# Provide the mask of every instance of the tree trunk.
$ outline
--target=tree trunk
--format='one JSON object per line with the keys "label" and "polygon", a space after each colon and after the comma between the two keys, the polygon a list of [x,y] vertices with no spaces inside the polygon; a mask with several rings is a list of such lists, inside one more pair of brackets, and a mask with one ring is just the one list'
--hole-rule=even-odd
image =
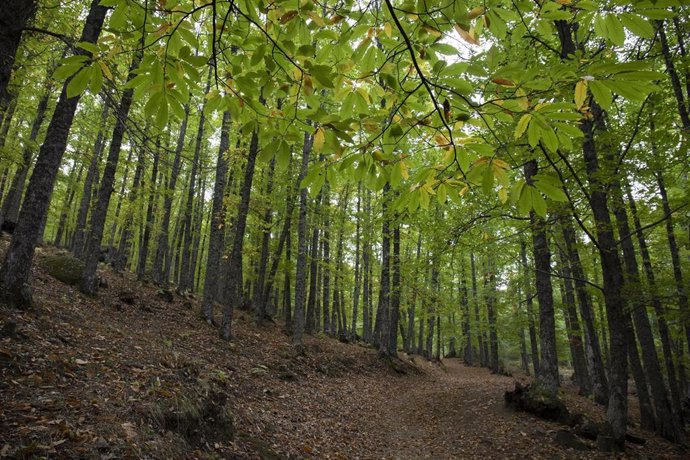
{"label": "tree trunk", "polygon": [[[36,245],[41,235],[42,226],[35,224],[43,222],[47,212],[54,183],[66,146],[69,132],[80,96],[67,98],[66,89],[70,79],[64,85],[48,129],[31,177],[12,241],[0,270],[0,282],[3,300],[8,304],[20,307],[31,306],[31,295],[28,285],[30,270]],[[99,0],[93,0],[80,40],[81,42],[96,43],[108,8],[99,5]],[[76,53],[90,56],[90,52],[80,48]]]}
{"label": "tree trunk", "polygon": [[595,402],[604,405],[608,403],[608,383],[595,324],[594,315],[591,298],[586,285],[584,273],[577,248],[575,233],[572,222],[569,218],[565,218],[560,221],[567,259],[573,279],[580,312],[584,324],[585,346],[585,352],[587,360],[587,365],[592,384],[592,391]]}
{"label": "tree trunk", "polygon": [[389,330],[391,325],[389,312],[390,310],[390,297],[391,293],[390,282],[390,237],[389,222],[387,214],[390,183],[384,186],[382,201],[382,233],[381,272],[379,284],[379,294],[375,332],[376,339],[380,356],[388,356],[388,342],[390,334]]}
{"label": "tree trunk", "polygon": [[[180,274],[180,282],[178,285],[178,292],[183,292],[194,289],[194,264],[192,261],[192,243],[194,235],[192,222],[193,218],[194,200],[196,193],[195,186],[204,136],[205,122],[205,116],[204,112],[207,98],[205,96],[201,105],[199,121],[195,143],[194,153],[190,175],[189,182],[186,205],[184,211],[185,232],[182,244],[182,256]],[[208,94],[210,86],[210,69],[209,72],[209,77],[206,88],[205,95]],[[203,193],[199,200],[203,204]]]}
{"label": "tree trunk", "polygon": [[[101,180],[101,184],[98,194],[98,199],[91,216],[90,234],[87,239],[87,248],[84,260],[84,269],[80,287],[81,291],[87,294],[95,294],[98,286],[97,277],[97,268],[99,260],[101,240],[102,240],[108,207],[113,188],[125,127],[132,101],[133,89],[128,88],[123,93],[116,115],[116,120],[112,135],[107,159]],[[132,62],[127,79],[128,82],[134,77],[141,57],[138,51]]]}
{"label": "tree trunk", "polygon": [[361,220],[360,216],[361,198],[361,181],[358,182],[357,199],[355,221],[356,219],[355,246],[355,269],[354,280],[353,305],[351,335],[351,340],[356,341],[357,339],[357,331],[358,309],[360,297],[360,292],[361,288],[360,284],[361,280],[360,259],[360,234]]}
{"label": "tree trunk", "polygon": [[[120,272],[125,270],[129,259],[133,236],[133,232],[132,227],[133,225],[136,202],[140,192],[141,184],[145,168],[145,153],[140,151],[138,157],[131,189],[130,189],[125,212],[125,218],[118,247],[116,258],[113,265],[115,271]],[[134,145],[131,145],[131,151],[135,149]]]}
{"label": "tree trunk", "polygon": [[570,345],[576,384],[579,386],[581,395],[591,395],[591,382],[581,334],[581,329],[577,311],[571,273],[565,255],[562,250],[559,250],[559,259],[560,271],[563,278],[562,290],[563,303],[563,307],[567,324],[567,332]]}
{"label": "tree trunk", "polygon": [[[261,250],[261,255],[259,261],[258,273],[254,298],[253,302],[254,312],[254,322],[261,323],[268,315],[267,311],[268,295],[270,287],[266,285],[266,272],[268,261],[270,245],[272,218],[273,213],[270,203],[267,203],[263,218],[263,226]],[[270,199],[273,192],[273,179],[275,167],[275,157],[270,160],[266,189],[266,196]]]}
{"label": "tree trunk", "polygon": [[258,133],[253,130],[251,138],[247,159],[236,219],[233,228],[235,233],[232,250],[228,262],[228,276],[224,288],[224,299],[225,304],[221,334],[225,340],[230,340],[232,336],[231,331],[233,309],[237,306],[243,306],[243,246],[249,209],[249,204],[257,154],[259,149],[258,142]]}
{"label": "tree trunk", "polygon": [[136,272],[138,280],[143,280],[146,275],[146,271],[151,234],[154,228],[155,211],[157,199],[157,190],[158,172],[160,153],[160,139],[156,144],[156,150],[154,157],[152,168],[150,186],[149,197],[146,210],[146,214],[143,233],[139,250],[138,260]]}
{"label": "tree trunk", "polygon": [[526,252],[526,243],[521,240],[521,263],[523,270],[524,285],[527,311],[528,325],[530,340],[531,354],[531,358],[535,375],[539,374],[539,359],[538,340],[534,321],[533,302],[533,295],[531,291],[531,285]]}
{"label": "tree trunk", "polygon": [[392,263],[393,261],[392,285],[389,314],[389,336],[387,346],[387,351],[389,356],[397,356],[397,341],[400,303],[401,299],[401,278],[400,255],[400,224],[395,222],[393,232],[393,254]]}
{"label": "tree trunk", "polygon": [[626,278],[627,293],[632,305],[632,316],[638,340],[640,344],[645,373],[650,385],[656,417],[654,425],[658,434],[673,442],[680,442],[681,436],[679,421],[675,420],[670,406],[668,394],[664,383],[656,350],[655,342],[645,303],[643,301],[642,292],[630,292],[634,289],[639,290],[641,286],[637,260],[629,226],[627,213],[624,204],[620,184],[615,184],[611,189],[613,210],[617,223],[621,246],[623,253]]}
{"label": "tree trunk", "polygon": [[104,101],[101,116],[101,121],[99,125],[99,129],[94,146],[92,157],[87,170],[87,174],[85,179],[76,222],[76,231],[72,246],[72,252],[79,258],[83,258],[84,251],[87,219],[90,207],[93,201],[93,186],[99,174],[99,165],[104,147],[104,143],[103,134],[106,126],[109,110],[109,104]]}
{"label": "tree trunk", "polygon": [[667,237],[673,270],[674,280],[675,280],[679,311],[685,318],[684,325],[688,347],[690,347],[690,303],[685,288],[678,247],[675,235],[671,209],[669,203],[664,180],[662,173],[658,170],[656,177],[659,188],[663,211],[666,216],[665,222]]}
{"label": "tree trunk", "polygon": [[[0,5],[0,114],[4,111],[12,97],[10,89],[10,81],[15,59],[19,46],[24,28],[33,16],[37,5],[37,0],[4,0]],[[83,34],[82,38],[91,38]]]}
{"label": "tree trunk", "polygon": [[656,314],[656,320],[664,354],[666,371],[673,403],[671,406],[677,420],[681,420],[681,395],[678,384],[673,356],[673,350],[668,323],[666,320],[666,314],[659,295],[659,291],[656,281],[647,244],[643,234],[640,221],[637,212],[636,205],[628,186],[627,191],[627,196],[635,228],[646,277],[652,305]]}
{"label": "tree trunk", "polygon": [[[37,140],[39,132],[44,120],[51,94],[51,85],[46,82],[46,90],[39,102],[36,115],[32,124],[29,140],[23,151],[22,162],[18,167],[12,180],[10,188],[0,210],[0,225],[6,221],[16,223],[20,208],[25,182],[31,166],[33,155],[33,151],[30,146]],[[49,72],[52,73],[52,68]]]}
{"label": "tree trunk", "polygon": [[[55,238],[54,243],[55,246],[68,246],[68,235],[67,222],[75,195],[77,183],[80,183],[83,170],[83,163],[79,164],[78,170],[75,162],[70,170],[69,176],[69,182],[67,192],[67,199],[63,202]],[[77,173],[75,178],[74,171],[76,169],[77,169]]]}
{"label": "tree trunk", "polygon": [[189,114],[189,105],[184,105],[185,115],[180,126],[176,148],[168,183],[165,188],[163,208],[163,216],[158,237],[157,246],[153,267],[153,278],[155,283],[162,286],[168,286],[170,272],[169,235],[168,233],[170,225],[173,198],[178,177],[180,170],[181,153],[184,148],[184,144]]}
{"label": "tree trunk", "polygon": [[[558,359],[556,347],[555,324],[553,300],[553,294],[550,271],[551,261],[551,255],[546,234],[546,224],[544,220],[538,217],[534,211],[530,211],[530,220],[532,229],[533,251],[535,266],[536,292],[539,305],[539,330],[541,357],[539,365],[539,370],[536,374],[539,381],[552,397],[555,397],[559,386]],[[538,173],[538,166],[536,160],[526,162],[524,168],[527,185],[532,185],[533,177]]]}
{"label": "tree trunk", "polygon": [[216,167],[211,220],[210,226],[209,244],[202,308],[202,314],[209,324],[213,324],[213,304],[218,298],[219,273],[221,269],[221,260],[224,247],[226,218],[226,210],[224,201],[228,170],[228,162],[229,134],[231,123],[230,112],[226,110],[223,114],[220,143]]}
{"label": "tree trunk", "polygon": [[[322,290],[323,326],[323,332],[328,335],[334,335],[335,331],[332,325],[332,319],[331,314],[336,315],[335,308],[331,313],[330,308],[331,264],[330,255],[330,213],[328,207],[324,215],[323,253],[323,277]],[[325,191],[325,202],[330,203],[329,188],[329,183],[324,184]]]}
{"label": "tree trunk", "polygon": [[300,195],[299,217],[298,224],[298,240],[295,289],[294,322],[292,341],[293,345],[301,352],[303,347],[304,314],[306,295],[306,274],[307,252],[307,230],[306,226],[307,202],[307,189],[301,186],[302,181],[306,175],[308,167],[309,157],[313,142],[313,137],[309,133],[305,132],[300,170],[297,181]]}
{"label": "tree trunk", "polygon": [[310,249],[310,267],[309,284],[308,299],[306,307],[305,333],[312,334],[315,328],[315,314],[317,292],[316,287],[318,263],[320,257],[319,250],[319,224],[321,203],[323,199],[323,190],[319,192],[315,201],[314,206],[312,235]]}

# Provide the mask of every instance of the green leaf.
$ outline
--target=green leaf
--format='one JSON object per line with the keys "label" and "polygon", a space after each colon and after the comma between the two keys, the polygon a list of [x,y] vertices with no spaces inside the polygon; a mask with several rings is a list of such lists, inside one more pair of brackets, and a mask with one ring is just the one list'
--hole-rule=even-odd
{"label": "green leaf", "polygon": [[528,137],[528,141],[531,147],[535,148],[538,144],[541,135],[541,131],[536,122],[530,122],[527,131]]}
{"label": "green leaf", "polygon": [[91,78],[92,71],[92,67],[84,67],[71,79],[67,86],[66,91],[67,97],[71,98],[82,94],[85,89],[86,89]]}
{"label": "green leaf", "polygon": [[654,37],[654,30],[649,21],[637,15],[630,13],[621,13],[620,18],[623,25],[634,34],[642,38],[651,39]]}
{"label": "green leaf", "polygon": [[608,111],[610,109],[612,102],[612,94],[610,89],[604,84],[600,81],[594,80],[589,82],[589,88],[595,100],[603,109]]}
{"label": "green leaf", "polygon": [[156,114],[155,122],[156,126],[160,129],[164,129],[167,123],[169,115],[168,112],[168,103],[166,93],[161,91],[162,97],[158,106]]}
{"label": "green leaf", "polygon": [[531,190],[534,188],[526,184],[520,189],[520,193],[518,201],[518,213],[521,215],[527,215],[532,207],[532,195]]}
{"label": "green leaf", "polygon": [[94,63],[91,65],[92,69],[92,74],[89,87],[93,94],[98,94],[103,86],[103,74],[100,66],[98,63]]}
{"label": "green leaf", "polygon": [[621,22],[615,14],[607,14],[605,20],[607,31],[608,37],[612,43],[618,46],[622,46],[625,41],[625,32],[623,26]]}
{"label": "green leaf", "polygon": [[565,193],[562,188],[555,186],[547,181],[545,180],[539,180],[539,176],[537,176],[534,181],[534,186],[548,197],[555,201],[564,202],[568,201],[567,195]]}
{"label": "green leaf", "polygon": [[547,208],[546,202],[542,196],[540,192],[533,187],[529,187],[531,195],[532,206],[536,214],[543,218],[547,217],[546,216]]}

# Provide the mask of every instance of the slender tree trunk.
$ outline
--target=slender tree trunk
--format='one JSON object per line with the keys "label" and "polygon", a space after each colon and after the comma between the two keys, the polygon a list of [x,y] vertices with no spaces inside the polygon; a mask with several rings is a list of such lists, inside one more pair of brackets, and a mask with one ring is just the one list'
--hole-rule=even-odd
{"label": "slender tree trunk", "polygon": [[[263,218],[264,224],[262,235],[261,254],[259,262],[258,273],[253,304],[254,310],[254,321],[258,323],[262,322],[268,315],[267,311],[268,295],[269,288],[266,284],[266,273],[268,261],[270,245],[272,218],[273,212],[270,205],[267,203]],[[273,192],[273,179],[275,167],[275,157],[270,161],[266,189],[266,196],[270,199]]]}
{"label": "slender tree trunk", "polygon": [[351,341],[357,341],[357,332],[358,310],[361,286],[360,285],[361,280],[360,259],[360,234],[361,220],[360,216],[361,198],[361,180],[358,184],[356,210],[356,214],[355,218],[356,222],[355,241],[355,265],[353,301],[352,323],[351,332]]}
{"label": "slender tree trunk", "polygon": [[[544,220],[538,217],[534,211],[530,211],[530,218],[532,230],[533,249],[535,266],[536,290],[539,306],[539,331],[541,356],[537,378],[552,397],[556,397],[557,389],[559,385],[558,358],[556,347],[555,324],[552,286],[550,277],[551,255],[545,230],[546,224]],[[536,160],[531,160],[525,164],[524,168],[527,185],[532,185],[533,177],[538,173],[538,166]]]}
{"label": "slender tree trunk", "polygon": [[480,367],[485,365],[484,357],[485,355],[485,345],[483,341],[481,319],[477,288],[477,277],[474,253],[470,253],[471,278],[472,286],[472,303],[474,306],[474,311],[478,345],[478,360]]}
{"label": "slender tree trunk", "polygon": [[[124,271],[128,263],[131,250],[133,235],[133,225],[136,202],[139,196],[142,179],[145,169],[145,154],[142,150],[138,156],[137,163],[135,170],[132,186],[130,190],[126,205],[124,222],[120,237],[116,258],[113,264],[115,271],[119,272]],[[131,151],[135,149],[134,145],[131,145]]]}
{"label": "slender tree trunk", "polygon": [[259,149],[258,142],[258,134],[255,130],[252,134],[245,169],[244,179],[241,190],[240,201],[235,222],[233,229],[235,233],[232,250],[228,262],[228,276],[224,288],[224,299],[225,304],[221,334],[225,340],[230,340],[232,336],[231,331],[233,309],[237,306],[243,306],[243,246],[249,210],[249,204],[257,154]]}
{"label": "slender tree trunk", "polygon": [[213,304],[218,298],[219,273],[221,269],[221,259],[223,251],[225,237],[226,211],[224,201],[228,170],[228,162],[229,134],[231,123],[230,112],[226,110],[223,114],[220,143],[216,166],[215,179],[210,228],[208,256],[207,260],[202,309],[203,316],[210,325],[213,321]]}
{"label": "slender tree trunk", "polygon": [[[128,117],[132,101],[133,89],[128,88],[123,93],[116,115],[116,121],[112,136],[105,168],[101,180],[101,184],[98,194],[98,200],[91,217],[90,234],[87,240],[87,250],[85,254],[83,275],[80,289],[87,294],[95,294],[98,286],[97,277],[97,269],[101,245],[108,207],[113,190],[113,186],[125,129],[125,123]],[[133,79],[141,57],[138,51],[131,64],[127,81]]]}
{"label": "slender tree trunk", "polygon": [[[519,337],[520,346],[521,364],[523,372],[528,376],[530,375],[529,364],[529,358],[527,350],[526,341],[525,331],[521,317],[520,312],[520,308],[521,300],[518,300],[515,309],[515,318],[519,325],[518,337]],[[517,289],[517,293],[518,299],[522,298],[520,286],[518,285]]]}
{"label": "slender tree trunk", "polygon": [[367,344],[372,342],[371,331],[371,291],[370,287],[371,283],[371,246],[370,215],[371,210],[370,201],[370,192],[367,188],[365,191],[364,216],[364,234],[363,263],[363,283],[364,287],[363,294],[363,332],[364,340]]}
{"label": "slender tree trunk", "polygon": [[87,170],[87,174],[85,179],[76,222],[76,230],[72,250],[76,257],[83,258],[84,251],[87,219],[90,207],[93,200],[93,186],[96,182],[99,174],[99,165],[104,147],[104,143],[103,134],[106,126],[109,110],[109,104],[104,101],[101,116],[101,121],[99,125],[99,129],[94,146],[92,157]]}
{"label": "slender tree trunk", "polygon": [[666,70],[670,78],[673,91],[677,104],[679,114],[683,128],[687,134],[690,133],[690,116],[685,101],[679,76],[675,68],[673,57],[670,50],[666,34],[663,20],[656,21],[657,31],[660,41],[665,63]]}
{"label": "slender tree trunk", "polygon": [[[68,98],[66,92],[69,79],[64,85],[37,159],[27,190],[23,205],[19,215],[14,235],[0,272],[0,294],[6,303],[19,307],[31,306],[31,295],[28,285],[30,270],[36,245],[41,237],[42,226],[37,226],[36,222],[43,222],[47,212],[54,183],[66,146],[69,132],[80,96]],[[100,34],[107,8],[100,5],[98,0],[93,0],[80,40],[81,42],[96,43]],[[79,48],[76,52],[90,57],[90,52]]]}
{"label": "slender tree trunk", "polygon": [[673,442],[681,441],[681,435],[679,421],[674,418],[670,405],[668,394],[664,383],[658,358],[652,329],[641,292],[629,292],[633,289],[637,290],[641,287],[638,264],[632,239],[628,236],[631,234],[628,221],[628,216],[624,204],[620,184],[614,184],[611,190],[614,215],[616,219],[623,252],[626,280],[627,292],[632,308],[632,317],[639,342],[646,376],[650,385],[654,406],[654,412],[656,416],[654,425],[658,434]]}
{"label": "slender tree trunk", "polygon": [[580,394],[585,395],[591,394],[591,382],[584,350],[580,324],[578,316],[572,279],[572,275],[564,253],[560,249],[559,256],[560,271],[563,277],[562,291],[563,303],[563,307],[567,324],[567,330],[571,351],[573,366],[575,373],[575,380],[580,389]]}
{"label": "slender tree trunk", "polygon": [[154,226],[155,212],[157,197],[157,190],[158,172],[160,153],[160,139],[156,144],[156,150],[153,161],[150,184],[149,199],[147,204],[143,235],[142,236],[139,251],[137,267],[136,271],[138,280],[142,280],[146,277],[149,247],[151,236]]}
{"label": "slender tree trunk", "polygon": [[155,283],[164,286],[168,286],[170,270],[169,237],[168,231],[169,231],[172,209],[172,205],[174,193],[181,166],[181,154],[184,147],[185,138],[189,115],[189,106],[185,105],[185,115],[180,126],[176,148],[168,183],[165,188],[163,208],[163,216],[158,237],[157,246],[153,267],[153,278]]}
{"label": "slender tree trunk", "polygon": [[472,365],[473,361],[473,353],[471,327],[470,319],[469,296],[467,284],[464,259],[463,259],[460,278],[460,285],[459,290],[460,304],[462,312],[462,327],[465,340],[463,359],[466,365]]}
{"label": "slender tree trunk", "polygon": [[592,384],[592,392],[596,403],[606,404],[608,400],[608,383],[595,324],[594,315],[591,298],[585,282],[585,277],[576,244],[575,231],[569,218],[560,220],[567,259],[573,279],[577,296],[580,313],[584,324],[585,346],[585,352],[587,359],[587,364]]}
{"label": "slender tree trunk", "polygon": [[400,303],[401,299],[401,278],[400,255],[400,223],[394,223],[393,233],[392,282],[392,286],[390,302],[389,317],[389,336],[387,346],[387,351],[389,356],[397,356],[397,341]]}
{"label": "slender tree trunk", "polygon": [[[330,213],[327,205],[324,215],[323,244],[323,272],[322,295],[322,303],[324,324],[323,332],[328,335],[334,335],[335,331],[332,327],[332,319],[331,314],[336,315],[335,308],[333,312],[330,311],[330,286],[331,276],[330,243]],[[325,190],[325,202],[330,203],[329,186],[327,182],[324,186]]]}
{"label": "slender tree trunk", "polygon": [[533,295],[531,289],[531,285],[526,252],[526,243],[521,240],[521,262],[523,269],[524,284],[527,312],[529,334],[530,338],[531,358],[535,375],[539,374],[539,358],[538,341],[534,319],[533,304]]}
{"label": "slender tree trunk", "polygon": [[[79,163],[78,170],[76,164],[73,165],[68,176],[70,179],[67,191],[67,199],[63,202],[58,223],[56,234],[54,241],[54,246],[68,246],[68,231],[67,227],[68,223],[68,219],[74,198],[77,184],[81,182],[81,178],[83,171],[83,163]],[[76,168],[77,170],[76,177],[74,174]]]}
{"label": "slender tree trunk", "polygon": [[664,180],[662,173],[658,171],[656,176],[664,214],[668,216],[665,220],[666,231],[676,287],[679,311],[686,316],[684,323],[687,344],[690,350],[690,321],[687,317],[690,313],[690,304],[685,287],[678,247],[675,235],[671,209],[669,203]]}
{"label": "slender tree trunk", "polygon": [[[298,229],[298,240],[295,288],[294,323],[292,341],[293,345],[300,351],[302,351],[303,345],[304,319],[304,315],[306,295],[306,273],[307,251],[307,230],[306,226],[307,204],[307,189],[298,184],[300,199]],[[300,184],[306,175],[308,167],[309,157],[313,142],[313,137],[309,133],[305,132],[300,170],[297,183]]]}
{"label": "slender tree trunk", "polygon": [[382,206],[382,244],[380,286],[377,313],[375,332],[380,356],[388,356],[388,342],[390,335],[390,306],[391,302],[390,271],[391,262],[390,251],[390,229],[389,218],[387,214],[390,185],[386,184],[383,191]]}
{"label": "slender tree trunk", "polygon": [[320,191],[314,203],[313,224],[312,234],[310,248],[310,267],[309,284],[308,299],[306,307],[305,333],[312,334],[315,328],[315,315],[317,291],[316,286],[318,265],[320,256],[319,251],[319,223],[321,211],[320,210],[323,199],[323,191]]}
{"label": "slender tree trunk", "polygon": [[628,186],[627,191],[627,197],[634,223],[639,246],[649,290],[651,297],[651,303],[656,315],[656,320],[664,354],[666,371],[673,403],[671,406],[677,420],[681,420],[681,396],[678,384],[673,356],[673,351],[668,324],[666,320],[666,314],[662,305],[647,244],[643,234],[641,224],[637,212],[636,205]]}
{"label": "slender tree trunk", "polygon": [[[46,90],[39,102],[36,115],[32,124],[29,140],[23,151],[22,162],[15,173],[7,196],[2,205],[0,212],[0,226],[5,221],[16,223],[20,208],[24,187],[31,165],[34,152],[30,146],[37,140],[39,132],[45,117],[52,89],[50,84],[46,82]],[[49,72],[52,73],[52,68]]]}

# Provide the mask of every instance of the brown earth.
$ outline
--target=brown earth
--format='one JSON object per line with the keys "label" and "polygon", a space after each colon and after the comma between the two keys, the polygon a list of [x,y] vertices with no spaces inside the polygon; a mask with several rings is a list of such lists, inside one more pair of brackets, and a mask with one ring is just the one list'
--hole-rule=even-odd
{"label": "brown earth", "polygon": [[[102,274],[109,285],[91,299],[35,267],[33,277],[37,311],[28,313],[0,307],[0,446],[0,457],[73,458],[282,458],[442,459],[459,458],[605,458],[593,450],[593,442],[582,440],[589,450],[579,451],[564,448],[553,439],[563,427],[503,408],[503,393],[513,387],[515,378],[493,375],[485,369],[469,367],[454,359],[435,364],[416,357],[404,357],[392,364],[380,360],[372,349],[319,336],[306,338],[306,354],[296,354],[279,324],[254,327],[247,312],[236,313],[235,338],[230,344],[218,338],[217,330],[200,320],[198,299],[175,295],[170,303],[161,298],[154,286],[138,283],[129,274],[119,275],[104,269]],[[683,452],[667,442],[633,427],[630,431],[648,440],[644,446],[629,445],[625,458],[683,458]],[[567,385],[562,393],[570,409],[601,421],[602,409]],[[37,257],[58,252],[54,248],[43,247]],[[633,426],[637,416],[633,408]]]}

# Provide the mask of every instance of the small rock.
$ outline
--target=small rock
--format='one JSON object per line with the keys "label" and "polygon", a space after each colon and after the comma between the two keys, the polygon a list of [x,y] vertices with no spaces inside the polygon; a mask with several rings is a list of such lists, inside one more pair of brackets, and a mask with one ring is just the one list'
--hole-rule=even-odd
{"label": "small rock", "polygon": [[581,451],[588,450],[588,446],[581,441],[571,432],[567,430],[558,430],[555,435],[554,439],[557,444],[561,446],[566,448],[570,448]]}
{"label": "small rock", "polygon": [[123,290],[125,291],[121,291],[118,295],[119,300],[126,304],[130,305],[134,304],[136,300],[136,296],[134,292],[131,290]]}
{"label": "small rock", "polygon": [[101,276],[98,276],[98,282],[99,288],[107,289],[109,286],[108,282],[106,278]]}
{"label": "small rock", "polygon": [[109,445],[109,444],[103,437],[99,437],[95,442],[95,444],[94,444],[97,449],[102,450],[108,449]]}
{"label": "small rock", "polygon": [[172,291],[168,289],[162,289],[157,291],[157,297],[169,303],[172,303],[174,299],[174,295]]}

